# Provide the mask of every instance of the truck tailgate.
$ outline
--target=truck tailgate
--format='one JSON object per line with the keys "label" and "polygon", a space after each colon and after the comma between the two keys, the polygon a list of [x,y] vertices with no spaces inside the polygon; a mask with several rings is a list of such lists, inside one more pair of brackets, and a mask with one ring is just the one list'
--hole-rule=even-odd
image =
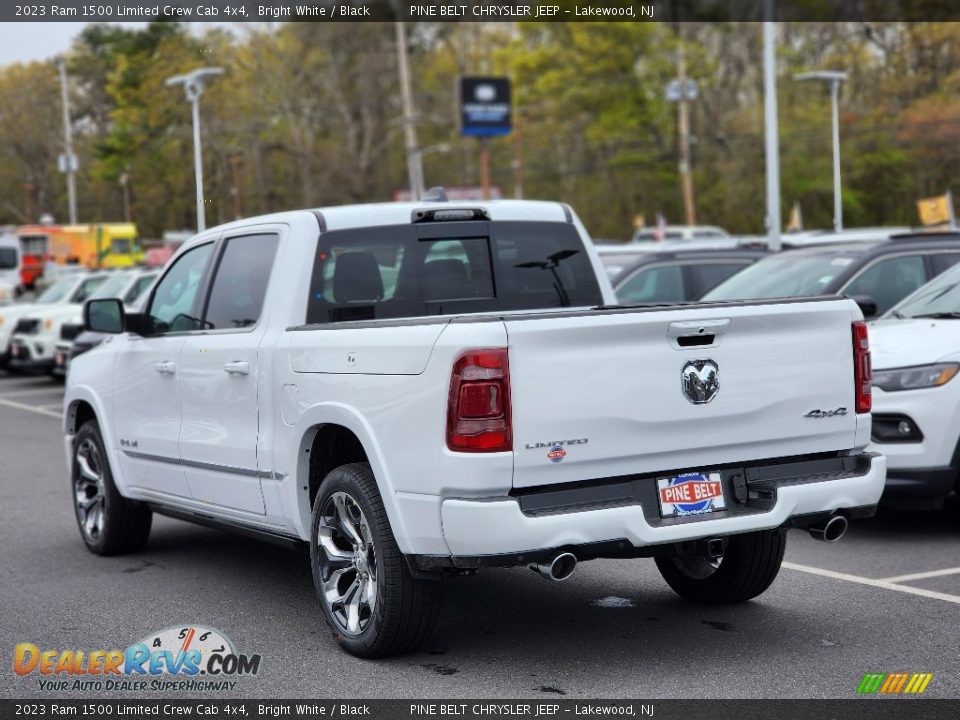
{"label": "truck tailgate", "polygon": [[518,488],[670,470],[706,470],[722,464],[848,449],[855,445],[856,426],[851,325],[856,311],[852,301],[831,299],[810,301],[597,312],[505,319],[508,336],[515,459],[513,485]]}

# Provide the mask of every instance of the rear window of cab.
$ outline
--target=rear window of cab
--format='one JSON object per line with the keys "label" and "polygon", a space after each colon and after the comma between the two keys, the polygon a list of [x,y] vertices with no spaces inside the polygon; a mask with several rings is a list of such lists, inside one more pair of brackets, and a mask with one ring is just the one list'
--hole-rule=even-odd
{"label": "rear window of cab", "polygon": [[307,313],[307,323],[324,323],[500,311],[596,306],[602,303],[601,291],[589,257],[575,228],[566,222],[449,222],[424,225],[387,226],[334,231],[321,235],[314,263]]}

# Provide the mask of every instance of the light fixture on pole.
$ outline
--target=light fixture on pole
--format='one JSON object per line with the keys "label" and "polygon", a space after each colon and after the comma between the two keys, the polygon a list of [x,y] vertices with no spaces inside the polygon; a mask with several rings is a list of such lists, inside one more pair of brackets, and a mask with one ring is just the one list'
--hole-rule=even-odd
{"label": "light fixture on pole", "polygon": [[795,75],[794,79],[798,81],[816,81],[827,82],[830,88],[832,109],[832,139],[833,161],[834,198],[834,229],[837,233],[843,229],[840,169],[838,98],[840,85],[847,79],[847,73],[840,71],[815,71]]}
{"label": "light fixture on pole", "polygon": [[205,229],[205,221],[200,127],[199,102],[204,90],[206,79],[223,74],[223,69],[218,67],[206,67],[197,69],[183,75],[171,77],[166,80],[166,86],[183,85],[186,97],[192,106],[193,135],[196,187],[197,219],[197,231],[202,233]]}

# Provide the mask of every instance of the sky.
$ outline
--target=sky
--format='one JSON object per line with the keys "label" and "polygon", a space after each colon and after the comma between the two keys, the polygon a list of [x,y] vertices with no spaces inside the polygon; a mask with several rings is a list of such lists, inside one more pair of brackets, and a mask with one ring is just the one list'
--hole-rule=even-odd
{"label": "sky", "polygon": [[[17,22],[15,23],[0,23],[0,66],[18,62],[42,60],[56,56],[68,49],[72,41],[83,29],[88,24],[81,22]],[[113,24],[131,27],[144,26],[146,22],[121,22]]]}

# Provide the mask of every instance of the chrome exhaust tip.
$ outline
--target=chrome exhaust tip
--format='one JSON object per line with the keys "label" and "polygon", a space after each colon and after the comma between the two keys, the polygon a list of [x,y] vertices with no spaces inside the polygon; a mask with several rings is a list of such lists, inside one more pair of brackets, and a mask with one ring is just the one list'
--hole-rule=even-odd
{"label": "chrome exhaust tip", "polygon": [[812,526],[808,528],[809,535],[814,539],[829,543],[837,542],[844,536],[848,528],[849,523],[845,517],[841,515],[834,515],[822,524]]}
{"label": "chrome exhaust tip", "polygon": [[564,552],[556,556],[548,563],[541,563],[529,565],[530,569],[538,573],[543,578],[556,582],[560,582],[567,579],[572,575],[576,568],[578,563],[576,556],[568,552]]}

